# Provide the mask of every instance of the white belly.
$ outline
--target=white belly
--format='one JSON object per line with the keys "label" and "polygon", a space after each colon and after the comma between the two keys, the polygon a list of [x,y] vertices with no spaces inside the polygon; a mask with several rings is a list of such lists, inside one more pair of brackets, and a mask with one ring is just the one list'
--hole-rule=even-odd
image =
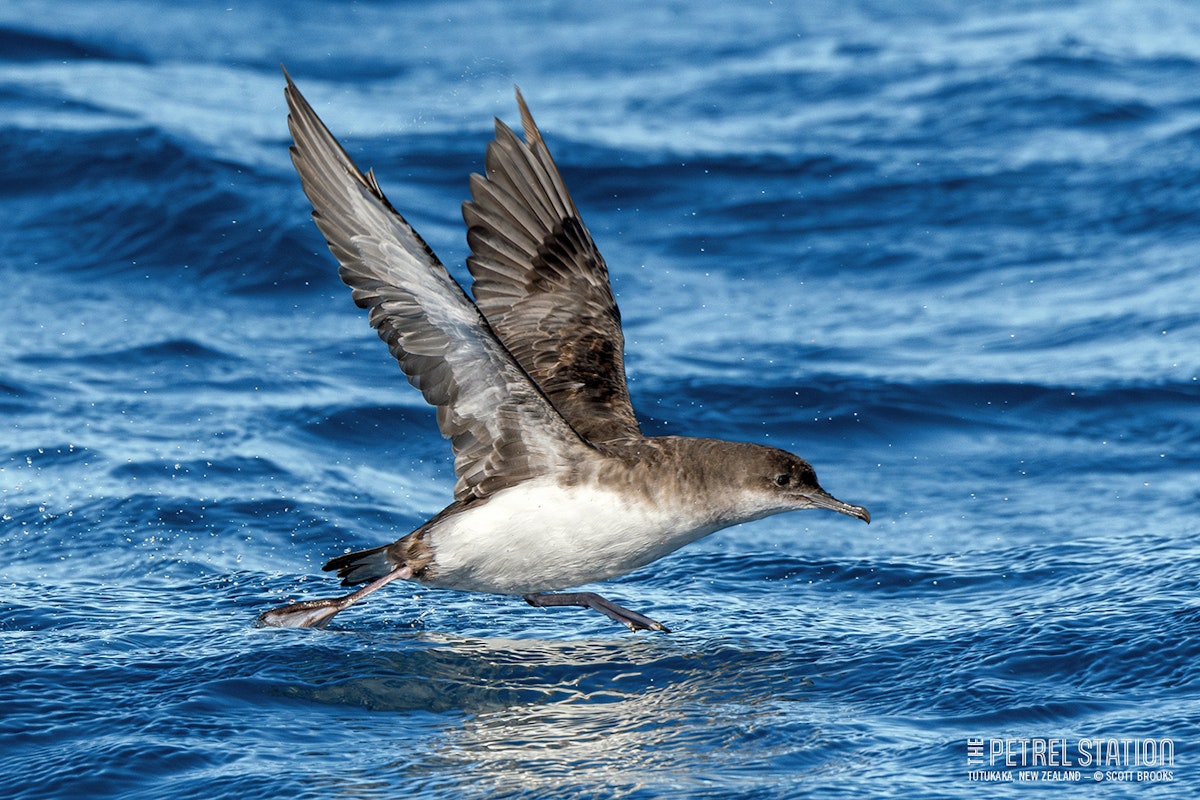
{"label": "white belly", "polygon": [[588,485],[564,489],[548,482],[524,484],[498,493],[482,505],[451,517],[429,533],[428,541],[434,554],[429,585],[471,591],[517,594],[557,590],[611,578],[635,570],[723,526],[700,522],[691,509],[666,507]]}

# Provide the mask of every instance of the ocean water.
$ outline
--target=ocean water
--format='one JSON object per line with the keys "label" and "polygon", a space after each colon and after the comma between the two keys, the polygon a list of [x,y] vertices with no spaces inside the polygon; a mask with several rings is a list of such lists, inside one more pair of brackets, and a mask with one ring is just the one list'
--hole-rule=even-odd
{"label": "ocean water", "polygon": [[[5,0],[0,16],[0,772],[7,798],[722,798],[1026,796],[1037,791],[1108,797],[1192,797],[1200,788],[1200,10],[1187,0],[652,3],[187,2]],[[625,324],[632,395],[648,431],[767,442],[803,454],[836,496],[871,508],[872,525],[818,511],[780,516],[721,532],[597,590],[670,625],[672,634],[632,634],[591,611],[529,608],[519,600],[393,585],[322,631],[255,629],[255,615],[277,604],[341,591],[319,568],[331,555],[396,539],[448,503],[454,475],[433,419],[341,286],[289,163],[280,63],[457,276],[467,253],[459,209],[497,117],[517,123],[511,85],[519,83],[610,266]]]}

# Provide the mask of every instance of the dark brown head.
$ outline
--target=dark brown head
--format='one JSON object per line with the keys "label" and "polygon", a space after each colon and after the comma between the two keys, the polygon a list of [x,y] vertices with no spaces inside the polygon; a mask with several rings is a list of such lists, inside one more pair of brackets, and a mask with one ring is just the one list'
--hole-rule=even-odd
{"label": "dark brown head", "polygon": [[788,511],[815,508],[829,509],[870,523],[870,514],[866,508],[846,503],[837,499],[821,488],[811,465],[803,459],[785,451],[770,447],[744,444],[733,446],[727,454],[729,459],[728,469],[733,473],[734,481],[741,490],[737,506],[738,514],[748,520]]}

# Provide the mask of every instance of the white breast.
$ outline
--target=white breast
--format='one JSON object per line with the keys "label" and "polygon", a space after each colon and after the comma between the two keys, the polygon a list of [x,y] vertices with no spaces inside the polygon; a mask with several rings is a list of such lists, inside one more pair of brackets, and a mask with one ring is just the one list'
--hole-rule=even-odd
{"label": "white breast", "polygon": [[531,482],[499,492],[482,505],[448,518],[428,535],[433,554],[430,585],[463,590],[511,594],[551,591],[603,580],[635,570],[723,526],[701,521],[691,509],[651,503],[643,499],[591,486],[563,488],[551,482]]}

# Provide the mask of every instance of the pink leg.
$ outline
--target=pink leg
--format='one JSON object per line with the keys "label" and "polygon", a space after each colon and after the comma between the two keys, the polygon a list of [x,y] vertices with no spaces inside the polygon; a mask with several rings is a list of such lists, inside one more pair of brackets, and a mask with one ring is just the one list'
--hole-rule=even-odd
{"label": "pink leg", "polygon": [[664,625],[643,615],[620,606],[593,592],[579,592],[575,593],[553,593],[549,594],[537,593],[523,595],[526,602],[535,607],[551,607],[572,606],[588,608],[599,612],[635,631],[640,630],[655,630],[665,632],[671,632]]}

